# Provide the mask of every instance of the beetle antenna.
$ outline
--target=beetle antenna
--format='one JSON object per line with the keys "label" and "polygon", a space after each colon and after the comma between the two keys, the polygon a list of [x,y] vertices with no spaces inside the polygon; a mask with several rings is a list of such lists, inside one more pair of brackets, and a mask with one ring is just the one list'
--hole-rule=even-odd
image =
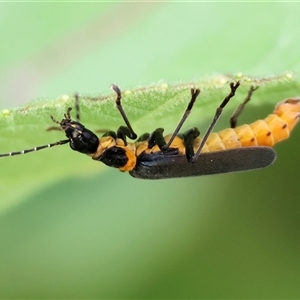
{"label": "beetle antenna", "polygon": [[69,139],[65,140],[61,140],[54,143],[52,143],[40,146],[37,146],[33,148],[19,151],[13,152],[11,152],[0,154],[0,157],[13,156],[17,155],[26,154],[32,152],[38,151],[43,149],[50,148],[56,146],[65,144],[69,142]]}

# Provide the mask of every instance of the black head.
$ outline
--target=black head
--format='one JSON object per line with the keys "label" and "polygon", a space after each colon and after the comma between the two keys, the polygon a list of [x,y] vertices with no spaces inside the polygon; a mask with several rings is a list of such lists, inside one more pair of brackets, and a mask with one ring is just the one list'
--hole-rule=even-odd
{"label": "black head", "polygon": [[71,108],[68,108],[67,112],[64,115],[65,118],[60,122],[56,121],[51,115],[51,119],[56,123],[59,124],[61,129],[65,132],[66,136],[69,140],[70,147],[74,150],[86,154],[90,154],[95,153],[99,145],[99,138],[91,131],[85,128],[81,123],[76,121],[72,121],[70,114]]}
{"label": "black head", "polygon": [[55,119],[52,115],[51,118],[60,127],[52,126],[47,129],[48,131],[53,130],[63,130],[67,137],[67,139],[58,141],[56,142],[34,147],[29,149],[25,149],[20,151],[16,151],[4,153],[0,153],[0,157],[13,156],[30,153],[60,145],[69,144],[72,149],[81,153],[88,154],[93,154],[97,151],[99,144],[99,140],[97,136],[92,132],[84,127],[79,121],[79,97],[77,93],[75,96],[76,117],[76,121],[72,121],[70,114],[71,108],[68,108],[67,112],[64,115],[64,119],[60,122]]}

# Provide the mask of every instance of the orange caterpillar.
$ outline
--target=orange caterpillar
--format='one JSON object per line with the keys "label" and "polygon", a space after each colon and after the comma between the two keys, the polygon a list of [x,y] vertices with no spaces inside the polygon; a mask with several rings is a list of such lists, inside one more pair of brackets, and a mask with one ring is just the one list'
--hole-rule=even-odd
{"label": "orange caterpillar", "polygon": [[[243,147],[264,146],[272,147],[277,143],[288,138],[292,130],[299,120],[300,110],[300,98],[289,98],[277,104],[272,114],[268,115],[265,119],[256,121],[251,124],[246,124],[233,128],[228,128],[216,133],[211,133],[208,138],[201,152],[202,153]],[[195,139],[195,151],[199,146],[201,139]]]}
{"label": "orange caterpillar", "polygon": [[[233,128],[227,128],[221,131],[210,133],[201,151],[201,153],[232,149],[246,147],[265,146],[272,147],[277,143],[288,138],[291,131],[298,122],[300,113],[300,98],[288,98],[277,104],[272,114],[268,115],[264,120],[258,120],[250,124],[246,124]],[[185,147],[182,138],[176,136],[169,147],[172,148],[176,148],[180,150],[180,154],[185,154]],[[140,145],[137,149],[138,155],[145,150],[148,153],[154,153],[160,151],[157,145],[150,149],[145,149],[148,145]],[[194,152],[198,149],[202,140],[203,139],[199,137],[194,140]],[[165,141],[168,142],[172,135],[165,136]]]}

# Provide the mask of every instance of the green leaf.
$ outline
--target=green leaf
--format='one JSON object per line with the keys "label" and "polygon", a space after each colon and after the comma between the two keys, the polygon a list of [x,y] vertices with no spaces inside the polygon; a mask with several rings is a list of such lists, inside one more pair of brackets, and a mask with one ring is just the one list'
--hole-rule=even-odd
{"label": "green leaf", "polygon": [[[229,82],[240,80],[242,85],[230,106],[234,109],[246,95],[250,85],[260,86],[260,90],[256,92],[251,103],[260,106],[268,104],[275,106],[276,102],[282,100],[282,95],[291,95],[297,91],[297,83],[293,81],[293,74],[289,73],[281,75],[263,78],[252,78],[238,74],[234,76],[216,75],[195,81],[171,85],[162,84],[123,91],[122,103],[130,121],[139,135],[146,132],[150,133],[159,127],[165,128],[165,134],[172,133],[180,119],[190,99],[190,87],[197,87],[201,88],[201,93],[189,119],[184,126],[185,130],[195,126],[200,127],[201,133],[205,131],[213,117],[216,109],[229,91]],[[83,165],[89,165],[88,169],[84,171],[85,175],[103,171],[106,167],[99,163],[91,161],[90,158],[73,151],[66,145],[11,157],[2,157],[1,162],[8,171],[3,179],[0,192],[7,197],[0,204],[0,211],[4,212],[7,207],[12,206],[27,189],[37,189],[41,176],[50,183],[71,174],[82,174]],[[74,107],[75,101],[73,96],[63,95],[56,99],[48,99],[32,101],[26,105],[12,110],[3,110],[0,119],[0,123],[3,133],[1,137],[2,153],[24,150],[65,139],[64,133],[59,130],[58,124],[53,123],[49,116],[53,116],[57,120],[61,120],[68,107]],[[116,131],[119,126],[125,124],[115,106],[116,95],[112,93],[111,95],[90,96],[80,95],[80,106],[81,122],[91,130]],[[14,185],[23,181],[27,184],[20,190],[20,194],[14,192]],[[30,166],[30,174],[27,168],[19,166],[23,164]],[[56,127],[57,130],[45,131],[51,127]],[[74,108],[72,112],[74,119],[76,113]],[[61,158],[65,164],[58,163]],[[203,125],[206,120],[205,128]]]}

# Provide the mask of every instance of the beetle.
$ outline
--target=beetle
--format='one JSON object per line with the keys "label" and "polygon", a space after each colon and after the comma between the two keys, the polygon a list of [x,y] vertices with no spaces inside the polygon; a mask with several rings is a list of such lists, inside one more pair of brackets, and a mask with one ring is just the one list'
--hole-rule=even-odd
{"label": "beetle", "polygon": [[[108,166],[116,168],[123,172],[128,171],[131,176],[144,179],[160,179],[206,175],[252,170],[266,167],[273,163],[276,157],[276,153],[272,147],[276,143],[289,137],[290,132],[299,120],[300,98],[289,98],[279,103],[275,108],[274,112],[263,120],[259,120],[249,125],[236,126],[238,117],[250,99],[257,87],[251,86],[245,99],[236,110],[230,119],[231,127],[216,133],[212,131],[222,113],[223,109],[235,93],[240,85],[239,81],[230,83],[230,92],[223,100],[217,109],[211,123],[203,137],[199,137],[200,133],[196,126],[182,134],[178,133],[189,115],[196,100],[200,93],[199,89],[191,88],[191,99],[173,134],[163,136],[163,128],[158,128],[151,133],[145,133],[137,139],[137,135],[134,131],[121,104],[122,95],[118,86],[114,84],[110,86],[116,94],[116,106],[127,126],[120,126],[116,132],[108,131],[100,138],[93,132],[80,123],[80,116],[79,95],[75,93],[76,121],[72,120],[70,112],[73,109],[69,107],[60,122],[51,116],[52,121],[59,125],[60,129],[64,131],[67,139],[21,151],[0,154],[0,157],[19,155],[69,143],[72,150],[89,155],[92,159],[100,161]],[[127,142],[127,138],[137,140],[134,142]]]}

